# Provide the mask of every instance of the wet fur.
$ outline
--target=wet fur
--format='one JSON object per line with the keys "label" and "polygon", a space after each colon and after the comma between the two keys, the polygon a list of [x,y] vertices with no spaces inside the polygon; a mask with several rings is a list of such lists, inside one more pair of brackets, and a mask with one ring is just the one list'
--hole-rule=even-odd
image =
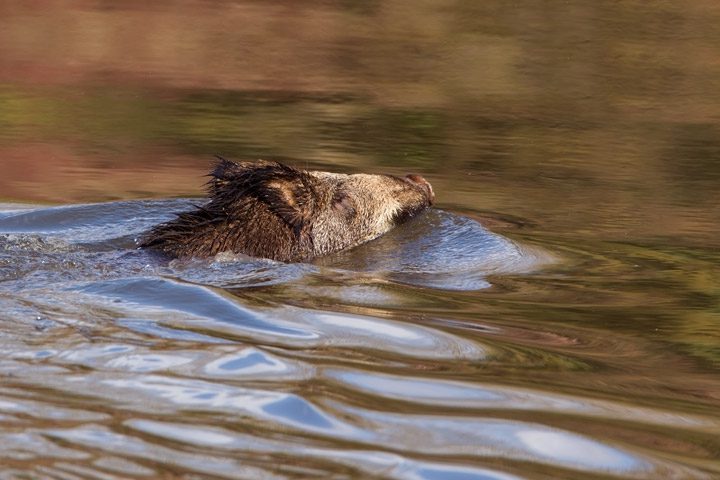
{"label": "wet fur", "polygon": [[175,257],[197,256],[204,257],[227,251],[283,261],[302,261],[355,246],[377,237],[397,224],[404,222],[429,206],[432,200],[432,190],[427,182],[421,183],[387,175],[349,175],[302,171],[277,162],[265,161],[235,163],[218,157],[218,162],[210,174],[211,179],[208,183],[209,202],[190,211],[179,213],[177,219],[157,226],[142,238],[140,246],[155,249]]}

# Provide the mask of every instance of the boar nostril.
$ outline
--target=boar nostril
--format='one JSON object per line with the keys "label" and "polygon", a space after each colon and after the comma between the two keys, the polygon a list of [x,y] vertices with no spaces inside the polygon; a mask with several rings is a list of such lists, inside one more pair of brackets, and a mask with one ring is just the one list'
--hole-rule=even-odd
{"label": "boar nostril", "polygon": [[421,176],[416,174],[410,174],[405,176],[405,180],[411,183],[415,184],[419,186],[425,190],[429,202],[431,205],[434,201],[435,197],[431,184],[425,179]]}

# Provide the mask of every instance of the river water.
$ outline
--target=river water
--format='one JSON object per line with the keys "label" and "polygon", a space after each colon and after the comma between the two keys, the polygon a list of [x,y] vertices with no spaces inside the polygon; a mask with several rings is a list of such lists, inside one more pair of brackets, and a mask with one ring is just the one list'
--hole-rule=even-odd
{"label": "river water", "polygon": [[[73,479],[177,478],[608,479],[712,479],[720,476],[720,7],[715,1],[666,2],[334,1],[101,2],[2,2],[0,17],[0,478]],[[434,184],[435,208],[372,243],[307,264],[286,264],[234,255],[169,261],[135,247],[142,232],[199,202],[214,153],[235,159],[274,158],[295,166],[341,172],[420,174]]]}

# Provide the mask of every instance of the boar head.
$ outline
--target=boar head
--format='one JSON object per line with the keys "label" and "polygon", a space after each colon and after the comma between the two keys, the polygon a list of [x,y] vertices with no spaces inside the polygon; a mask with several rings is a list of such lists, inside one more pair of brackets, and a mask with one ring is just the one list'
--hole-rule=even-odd
{"label": "boar head", "polygon": [[420,176],[410,175],[403,178],[390,175],[346,174],[300,170],[273,161],[242,162],[236,163],[221,158],[210,175],[209,202],[192,211],[180,213],[177,219],[155,227],[141,240],[141,246],[153,248],[174,256],[208,256],[227,251],[283,261],[301,261],[353,247],[374,239],[426,209],[433,202],[434,196],[431,185]]}

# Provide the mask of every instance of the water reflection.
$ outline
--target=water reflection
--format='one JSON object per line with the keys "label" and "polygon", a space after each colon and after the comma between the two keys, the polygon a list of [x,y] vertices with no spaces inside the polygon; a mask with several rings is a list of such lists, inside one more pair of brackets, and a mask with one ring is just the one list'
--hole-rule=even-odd
{"label": "water reflection", "polygon": [[260,376],[263,378],[274,377],[283,374],[289,377],[297,378],[298,372],[296,372],[292,365],[276,356],[270,354],[259,349],[250,347],[244,349],[236,354],[228,355],[206,365],[205,372],[215,376],[240,377],[255,376]]}
{"label": "water reflection", "polygon": [[[404,459],[400,456],[376,451],[330,450],[319,448],[296,448],[290,447],[291,451],[296,450],[307,456],[319,458],[331,457],[335,461],[352,466],[366,474],[382,475],[389,478],[408,479],[447,479],[464,479],[513,480],[517,477],[486,469],[447,465]],[[132,428],[155,435],[196,445],[211,445],[215,447],[237,450],[251,449],[255,451],[276,452],[282,448],[278,443],[267,440],[255,442],[248,438],[215,429],[211,430],[194,428],[187,425],[172,424],[149,421],[131,421],[127,422]]]}
{"label": "water reflection", "polygon": [[169,280],[149,278],[150,279],[133,279],[93,284],[73,289],[80,292],[92,294],[141,306],[145,309],[162,308],[173,305],[176,310],[191,317],[206,318],[216,322],[238,325],[243,329],[265,335],[305,338],[311,338],[317,336],[312,332],[286,327],[279,322],[271,322],[212,291],[207,288],[183,284]]}
{"label": "water reflection", "polygon": [[527,273],[552,263],[557,260],[548,252],[519,245],[502,236],[494,234],[472,219],[433,209],[423,214],[421,218],[392,231],[377,241],[345,252],[320,259],[318,263],[335,267],[371,272],[374,277],[385,277],[394,281],[440,289],[475,290],[487,288],[491,285],[487,277],[493,274]]}
{"label": "water reflection", "polygon": [[[445,260],[466,258],[477,271],[516,276],[524,247],[487,231],[475,222],[438,211],[414,222],[423,235],[412,238],[412,230],[400,230],[375,243],[319,266],[288,265],[236,256],[170,262],[139,251],[124,250],[114,240],[128,232],[124,223],[115,224],[115,209],[135,206],[134,202],[83,206],[70,221],[53,209],[16,210],[0,217],[0,226],[8,231],[1,244],[8,275],[0,288],[9,326],[30,314],[35,330],[54,340],[28,346],[27,325],[12,333],[20,342],[4,344],[5,370],[18,372],[22,387],[42,385],[54,399],[81,392],[78,406],[103,400],[110,410],[87,417],[81,408],[51,405],[52,418],[74,424],[111,419],[116,409],[129,409],[139,416],[132,425],[145,425],[146,405],[165,415],[192,414],[248,419],[264,431],[292,431],[288,440],[272,447],[273,453],[314,435],[331,442],[354,442],[403,454],[389,457],[382,451],[298,450],[296,454],[322,462],[335,457],[328,469],[349,468],[367,472],[382,465],[398,478],[431,478],[444,475],[474,478],[504,478],[505,473],[447,460],[458,452],[476,462],[493,459],[543,465],[556,469],[607,472],[646,479],[665,471],[698,478],[698,469],[665,462],[664,457],[614,446],[628,433],[612,432],[592,437],[578,434],[577,420],[599,426],[610,420],[652,443],[664,437],[662,431],[693,432],[673,441],[674,449],[696,450],[692,437],[707,438],[720,426],[712,415],[692,414],[546,391],[536,387],[530,368],[560,372],[600,372],[609,367],[632,371],[621,359],[642,356],[638,342],[615,335],[566,331],[487,318],[478,324],[478,312],[494,313],[509,306],[514,315],[541,303],[548,290],[516,289],[502,283],[482,297],[489,304],[482,310],[460,289],[452,295],[395,281],[386,271],[403,272],[445,270],[462,278]],[[576,268],[580,257],[597,272],[642,269],[667,268],[679,260],[673,255],[631,248],[625,253],[571,253],[563,268]],[[155,435],[208,448],[238,449],[236,435],[209,426],[178,426],[175,430],[151,429]],[[574,288],[553,274],[535,279],[533,284],[564,285],[559,311],[566,309],[581,287],[597,294],[614,289],[588,280]],[[11,394],[2,405],[5,412],[48,419],[31,413],[45,403]],[[165,204],[145,201],[137,211],[136,229],[161,217]],[[481,382],[492,371],[508,373],[525,388]],[[382,262],[393,251],[406,255],[414,247],[429,252],[429,256]],[[10,447],[23,451],[43,442],[32,437],[23,441],[8,436]],[[624,305],[638,296],[607,296],[598,305]],[[133,457],[137,438],[118,437],[126,456]],[[356,255],[360,274],[336,267]],[[180,466],[199,468],[188,457],[174,453]],[[223,470],[228,462],[222,458],[201,471]],[[82,242],[77,244],[68,230],[84,227]],[[407,459],[428,454],[438,459],[438,464]],[[314,384],[334,393],[331,400],[315,393]],[[234,296],[202,282],[233,287]],[[446,237],[450,238],[431,249],[426,239]],[[441,371],[452,371],[454,380],[434,378]],[[61,458],[75,453],[49,448]],[[101,343],[87,341],[101,331]],[[554,426],[537,423],[525,411]],[[55,429],[49,437],[69,438]],[[437,372],[430,377],[416,375],[425,370]],[[253,473],[277,469],[266,465]],[[390,367],[402,373],[380,373]],[[176,279],[180,273],[194,283]],[[427,316],[429,306],[439,315]],[[615,356],[599,354],[605,348]]]}
{"label": "water reflection", "polygon": [[[228,478],[386,478],[430,480],[544,478],[718,478],[719,333],[718,218],[720,12],[716,2],[528,2],[472,1],[252,2],[94,4],[3,2],[0,6],[0,193],[0,258],[0,463],[7,478],[145,478],[171,475]],[[421,173],[435,186],[439,208],[374,243],[309,265],[288,265],[231,255],[210,259],[168,261],[135,249],[138,235],[198,200],[212,153],[235,158],[276,158],[297,166],[347,172]]]}
{"label": "water reflection", "polygon": [[709,431],[720,427],[720,423],[716,419],[697,417],[690,415],[673,415],[663,411],[646,408],[639,408],[626,404],[547,393],[536,390],[529,390],[493,385],[480,385],[473,383],[377,374],[362,373],[357,371],[331,371],[323,372],[331,378],[339,380],[346,386],[381,397],[424,405],[431,405],[470,409],[529,410],[596,417],[615,418],[623,418],[631,421]]}
{"label": "water reflection", "polygon": [[[648,470],[650,466],[647,462],[631,454],[575,434],[528,423],[477,418],[455,418],[448,416],[437,418],[427,415],[421,418],[410,415],[370,412],[338,405],[339,410],[347,414],[361,416],[365,424],[376,432],[378,440],[389,445],[400,445],[428,454],[498,455],[516,459],[526,459],[582,469],[620,472]],[[414,443],[414,438],[424,438],[423,444]]]}

